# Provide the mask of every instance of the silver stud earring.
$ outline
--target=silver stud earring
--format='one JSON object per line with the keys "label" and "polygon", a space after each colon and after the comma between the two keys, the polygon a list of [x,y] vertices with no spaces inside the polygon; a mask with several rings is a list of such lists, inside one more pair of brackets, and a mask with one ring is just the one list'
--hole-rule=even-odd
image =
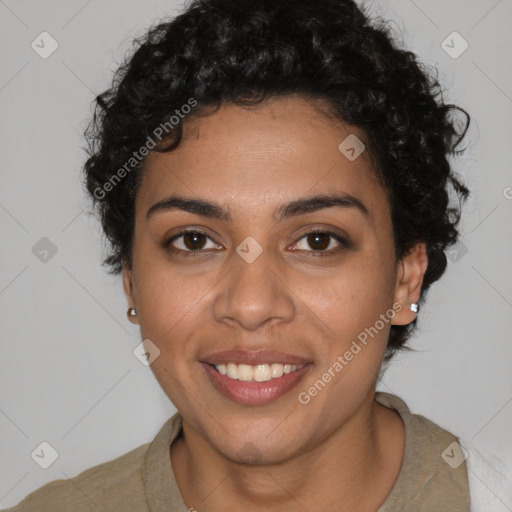
{"label": "silver stud earring", "polygon": [[127,315],[129,319],[134,317],[138,314],[137,313],[135,308],[129,308],[127,312]]}
{"label": "silver stud earring", "polygon": [[412,303],[410,306],[410,310],[415,313],[417,313],[419,310],[419,304],[417,303]]}

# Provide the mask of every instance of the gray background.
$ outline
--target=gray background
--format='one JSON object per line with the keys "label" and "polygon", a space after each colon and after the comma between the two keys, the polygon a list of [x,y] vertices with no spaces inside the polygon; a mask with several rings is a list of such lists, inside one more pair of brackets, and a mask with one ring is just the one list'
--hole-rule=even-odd
{"label": "gray background", "polygon": [[[137,327],[128,323],[120,279],[110,277],[101,270],[102,244],[98,224],[85,213],[86,204],[79,173],[84,160],[82,131],[88,119],[93,97],[110,85],[111,74],[130,47],[130,41],[158,18],[176,13],[180,3],[173,1],[69,0],[54,1],[0,0],[0,120],[1,161],[0,226],[3,247],[0,256],[0,334],[3,346],[0,361],[0,507],[9,507],[49,480],[72,477],[87,468],[116,457],[151,440],[174,409],[150,372],[132,353],[140,341]],[[441,81],[449,90],[447,98],[470,111],[473,123],[467,141],[472,145],[455,167],[474,192],[467,206],[462,223],[463,238],[442,280],[434,286],[420,315],[420,330],[411,344],[418,352],[397,357],[377,389],[400,395],[412,410],[512,461],[512,387],[512,265],[512,176],[510,158],[512,131],[511,0],[394,0],[371,3],[373,12],[391,18],[405,45],[420,55],[424,62],[438,67]],[[57,450],[59,458],[46,470],[35,463],[30,454],[44,440]],[[43,30],[51,34],[60,46],[51,56],[44,60],[30,46]],[[456,30],[470,46],[457,60],[449,56],[440,44]],[[58,248],[42,262],[31,249],[45,236]],[[459,40],[453,40],[454,52],[461,48]]]}

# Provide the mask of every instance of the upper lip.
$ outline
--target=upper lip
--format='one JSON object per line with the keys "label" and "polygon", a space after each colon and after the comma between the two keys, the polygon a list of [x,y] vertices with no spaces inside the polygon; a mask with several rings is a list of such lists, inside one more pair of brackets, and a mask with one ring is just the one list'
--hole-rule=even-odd
{"label": "upper lip", "polygon": [[214,353],[204,357],[200,360],[209,364],[215,365],[232,363],[239,364],[245,364],[253,366],[264,364],[273,364],[271,363],[298,365],[306,364],[310,362],[302,357],[273,350],[262,349],[258,350],[230,350]]}

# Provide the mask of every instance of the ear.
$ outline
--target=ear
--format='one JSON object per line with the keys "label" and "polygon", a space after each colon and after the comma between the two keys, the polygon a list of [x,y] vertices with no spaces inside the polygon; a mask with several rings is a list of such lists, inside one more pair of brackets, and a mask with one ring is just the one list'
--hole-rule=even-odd
{"label": "ear", "polygon": [[395,292],[394,303],[399,303],[403,307],[396,314],[391,323],[394,325],[407,325],[414,321],[417,314],[410,310],[410,305],[419,301],[423,280],[428,264],[428,258],[426,254],[426,243],[417,243],[409,253],[402,258],[398,264],[395,288]]}
{"label": "ear", "polygon": [[[127,264],[123,264],[123,269],[122,275],[123,281],[123,287],[124,291],[128,304],[128,308],[137,308],[135,303],[133,290],[132,271],[128,268]],[[131,323],[138,324],[137,318],[128,316],[128,318]]]}

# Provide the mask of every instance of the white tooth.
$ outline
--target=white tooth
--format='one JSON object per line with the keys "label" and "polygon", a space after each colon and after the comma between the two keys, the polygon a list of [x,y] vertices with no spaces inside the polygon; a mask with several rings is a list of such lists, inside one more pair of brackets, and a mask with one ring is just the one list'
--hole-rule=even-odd
{"label": "white tooth", "polygon": [[271,374],[270,365],[266,364],[260,364],[255,367],[253,372],[254,378],[255,381],[260,382],[267,381],[271,379],[272,378]]}
{"label": "white tooth", "polygon": [[244,364],[238,365],[234,363],[228,363],[227,365],[221,364],[215,366],[218,371],[223,375],[226,375],[230,378],[243,381],[249,381],[264,382],[272,379],[281,377],[282,375],[291,373],[303,367],[305,365],[297,365],[274,363],[270,365],[268,364],[262,364],[255,366]]}
{"label": "white tooth", "polygon": [[271,377],[274,378],[278,378],[282,376],[284,372],[284,366],[281,364],[275,363],[270,366],[271,373]]}
{"label": "white tooth", "polygon": [[233,379],[238,379],[238,365],[237,365],[233,363],[229,363],[227,366],[227,376]]}
{"label": "white tooth", "polygon": [[249,365],[243,364],[239,364],[238,367],[238,379],[242,381],[249,381],[253,380],[253,367]]}

